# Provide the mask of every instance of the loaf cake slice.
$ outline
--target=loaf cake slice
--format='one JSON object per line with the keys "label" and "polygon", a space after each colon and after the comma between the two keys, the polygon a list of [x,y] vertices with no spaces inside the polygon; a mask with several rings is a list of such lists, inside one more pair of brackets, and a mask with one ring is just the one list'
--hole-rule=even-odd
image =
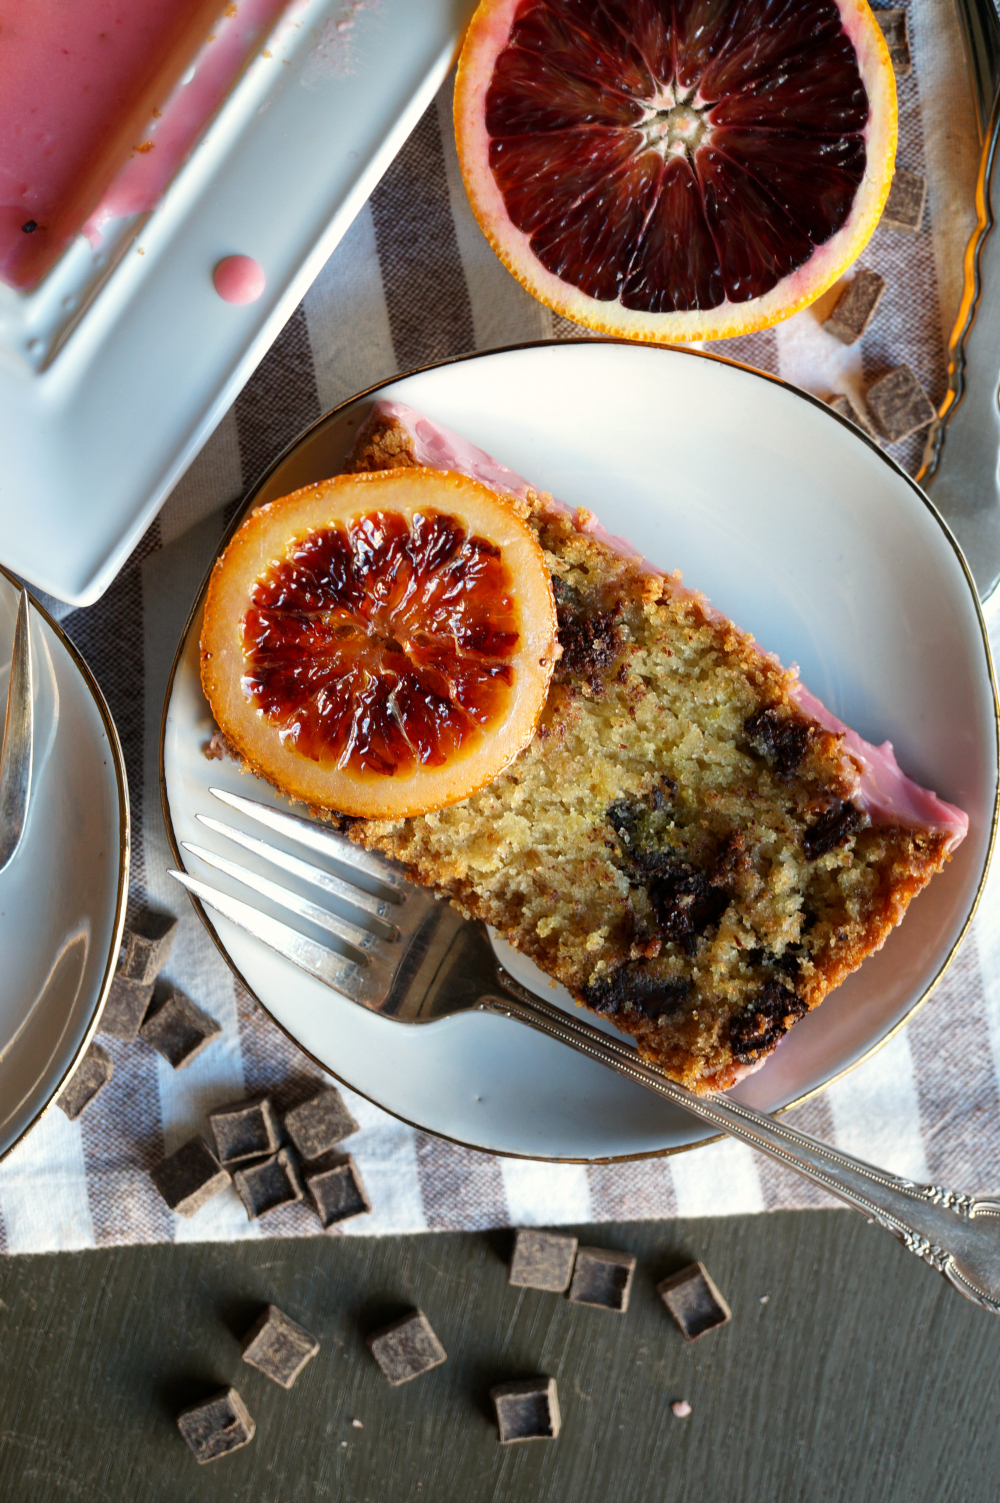
{"label": "loaf cake slice", "polygon": [[413,880],[434,887],[470,915],[487,921],[583,1004],[614,1021],[668,1076],[701,1093],[728,1088],[767,1057],[791,1026],[876,950],[967,832],[967,816],[902,775],[889,746],[872,747],[834,717],[784,667],[706,601],[602,530],[589,512],[571,511],[477,449],[402,404],[379,402],[361,430],[345,468],[353,472],[417,465],[462,471],[506,494],[537,535],[552,573],[562,654],[534,740],[496,780],[459,804],[404,821],[344,820],[351,839],[403,863]]}

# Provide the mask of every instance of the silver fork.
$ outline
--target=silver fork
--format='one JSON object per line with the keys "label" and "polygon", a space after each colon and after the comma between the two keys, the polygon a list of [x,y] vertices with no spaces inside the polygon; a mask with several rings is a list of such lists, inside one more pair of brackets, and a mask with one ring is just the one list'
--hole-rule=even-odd
{"label": "silver fork", "polygon": [[171,872],[194,896],[312,976],[358,1004],[402,1024],[426,1024],[456,1013],[478,1010],[514,1018],[596,1060],[686,1110],[712,1128],[735,1137],[793,1169],[893,1232],[907,1247],[945,1276],[964,1296],[996,1314],[1000,1311],[1000,1203],[905,1180],[852,1158],[763,1113],[724,1096],[698,1097],[666,1078],[623,1039],[614,1038],[524,989],[497,961],[484,925],[462,918],[451,905],[410,884],[392,864],[363,850],[327,827],[214,787],[211,792],[225,805],[348,872],[352,881],[220,820],[198,814],[201,824],[287,874],[353,909],[358,921],[349,920],[228,858],[186,841],[183,847],[196,858],[340,941],[348,953],[337,952],[247,903],[181,870]]}

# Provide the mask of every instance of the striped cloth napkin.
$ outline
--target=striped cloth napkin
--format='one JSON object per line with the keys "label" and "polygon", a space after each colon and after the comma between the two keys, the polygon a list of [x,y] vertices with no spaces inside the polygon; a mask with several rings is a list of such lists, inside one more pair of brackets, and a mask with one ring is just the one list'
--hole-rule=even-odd
{"label": "striped cloth napkin", "polygon": [[[449,80],[245,390],[104,598],[91,609],[71,611],[47,601],[81,649],[105,690],[125,751],[133,813],[132,904],[174,910],[182,920],[166,974],[222,1024],[222,1036],[180,1074],[145,1045],[102,1038],[116,1065],[111,1085],[75,1123],[52,1109],[0,1167],[0,1249],[33,1252],[120,1244],[316,1234],[320,1224],[302,1205],[249,1224],[233,1191],[220,1195],[189,1221],[174,1217],[155,1192],[147,1170],[205,1124],[209,1110],[247,1094],[270,1091],[278,1107],[301,1097],[320,1073],[240,990],[184,896],[165,875],[170,859],[158,804],[158,728],[168,671],[192,598],[238,499],[279,451],[322,411],[396,372],[478,348],[582,333],[531,300],[497,262],[470,215],[460,180],[451,129]],[[775,329],[725,343],[720,350],[824,396],[836,390],[854,393],[895,365],[907,362],[937,403],[944,392],[946,341],[958,303],[979,150],[952,0],[911,0],[908,11],[914,68],[900,83],[900,165],[928,176],[930,222],[914,237],[879,229],[861,260],[889,281],[879,317],[859,346],[841,346],[819,327],[831,298]],[[349,1143],[373,1202],[373,1214],[345,1224],[345,1235],[764,1211],[825,1203],[811,1187],[732,1141],[677,1156],[610,1165],[549,1165],[471,1152],[404,1125],[348,1090],[344,1094],[362,1129]],[[972,931],[943,983],[910,1024],[874,1057],[791,1116],[804,1129],[894,1171],[976,1193],[1000,1189],[1000,924],[997,875],[990,883]],[[919,439],[891,451],[913,472],[919,463]]]}

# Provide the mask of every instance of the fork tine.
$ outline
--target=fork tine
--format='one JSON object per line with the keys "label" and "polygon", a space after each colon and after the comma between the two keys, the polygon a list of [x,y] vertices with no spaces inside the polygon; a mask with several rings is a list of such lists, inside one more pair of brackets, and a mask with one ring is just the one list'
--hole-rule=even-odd
{"label": "fork tine", "polygon": [[183,871],[169,870],[168,874],[177,880],[195,896],[252,936],[320,981],[353,1001],[358,1001],[363,988],[363,967],[332,951],[236,898],[215,889]]}
{"label": "fork tine", "polygon": [[373,878],[404,898],[406,892],[406,879],[388,862],[363,850],[335,831],[321,827],[316,823],[212,786],[209,791],[224,803],[319,854],[328,856]]}
{"label": "fork tine", "polygon": [[337,915],[265,877],[255,874],[228,859],[189,842],[182,842],[184,848],[207,864],[249,887],[253,891],[290,911],[299,917],[324,929],[362,953],[371,952],[382,944],[381,937]]}
{"label": "fork tine", "polygon": [[279,849],[262,840],[203,814],[197,814],[197,819],[207,827],[290,874],[319,888],[327,894],[369,914],[382,921],[385,928],[389,931],[386,937],[393,938],[397,932],[392,920],[394,905],[390,902],[375,897],[312,864]]}

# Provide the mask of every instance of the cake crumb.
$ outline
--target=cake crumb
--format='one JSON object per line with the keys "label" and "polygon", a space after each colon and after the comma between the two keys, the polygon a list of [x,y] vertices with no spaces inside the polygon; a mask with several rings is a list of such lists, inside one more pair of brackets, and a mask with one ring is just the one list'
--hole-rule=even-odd
{"label": "cake crumb", "polygon": [[359,1429],[363,1429],[363,1422],[356,1418],[353,1418],[351,1424],[352,1422],[352,1427]]}
{"label": "cake crumb", "polygon": [[766,1294],[760,1297],[760,1301],[759,1301],[762,1305],[766,1305],[769,1301],[770,1295]]}
{"label": "cake crumb", "polygon": [[690,1403],[685,1398],[671,1403],[671,1410],[675,1417],[682,1419],[689,1417],[692,1412]]}

